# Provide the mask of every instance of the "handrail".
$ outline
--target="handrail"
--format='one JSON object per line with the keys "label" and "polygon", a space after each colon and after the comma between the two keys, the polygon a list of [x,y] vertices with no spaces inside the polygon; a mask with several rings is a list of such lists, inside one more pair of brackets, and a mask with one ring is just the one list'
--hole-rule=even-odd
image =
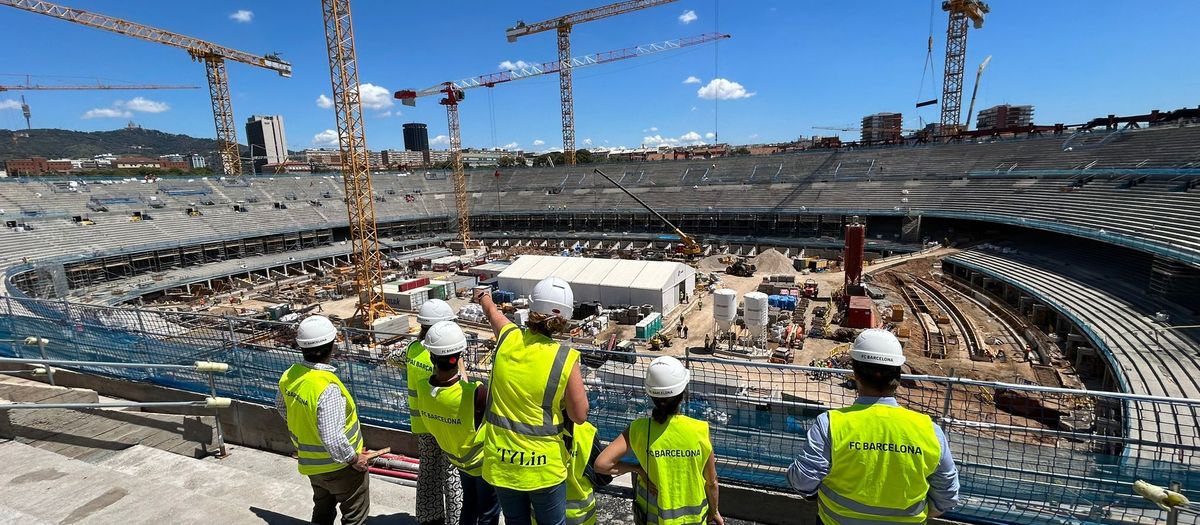
{"label": "handrail", "polygon": [[227,408],[231,406],[232,400],[226,397],[210,397],[203,400],[191,401],[145,402],[119,402],[97,403],[22,403],[0,404],[0,410],[37,409],[99,409],[122,408],[144,408],[185,407],[218,408]]}
{"label": "handrail", "polygon": [[0,357],[0,363],[34,364],[64,366],[108,366],[122,368],[142,368],[187,370],[205,373],[226,373],[229,369],[229,365],[225,363],[205,361],[197,361],[191,365],[111,362],[97,361],[83,361]]}
{"label": "handrail", "polygon": [[[0,357],[0,363],[31,364],[41,366],[32,371],[34,375],[41,375],[36,371],[41,370],[50,375],[50,385],[54,385],[52,365],[66,368],[75,367],[103,367],[166,370],[185,370],[208,375],[209,397],[199,401],[157,402],[74,403],[42,404],[33,403],[0,404],[0,410],[25,409],[44,409],[53,408],[76,409],[132,408],[179,407],[228,408],[231,404],[231,398],[217,396],[215,374],[228,372],[231,368],[228,363],[212,361],[195,361],[190,365],[176,364],[137,363],[48,359]],[[224,457],[227,453],[222,424],[218,415],[214,420],[218,448],[217,457]],[[27,339],[39,340],[41,353],[45,356],[45,346],[48,341],[44,338],[34,336]]]}

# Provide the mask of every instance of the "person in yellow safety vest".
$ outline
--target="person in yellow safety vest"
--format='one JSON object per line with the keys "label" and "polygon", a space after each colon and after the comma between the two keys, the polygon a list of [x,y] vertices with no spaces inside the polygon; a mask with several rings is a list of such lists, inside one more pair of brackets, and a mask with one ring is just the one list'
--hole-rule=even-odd
{"label": "person in yellow safety vest", "polygon": [[564,416],[565,427],[563,438],[570,456],[568,463],[568,475],[566,479],[566,525],[595,525],[596,502],[594,492],[594,487],[605,486],[612,482],[613,477],[595,472],[594,464],[600,452],[596,438],[597,428],[589,422],[574,424],[569,418]]}
{"label": "person in yellow safety vest", "polygon": [[303,362],[292,365],[279,379],[279,391],[275,401],[276,409],[286,421],[292,442],[297,451],[299,473],[309,477],[313,491],[314,508],[311,521],[317,524],[330,525],[334,524],[339,504],[344,525],[357,525],[366,522],[370,504],[368,465],[355,403],[349,392],[336,375],[336,368],[330,365],[337,332],[331,321],[323,316],[310,316],[300,323],[296,333],[296,343],[303,353]]}
{"label": "person in yellow safety vest", "polygon": [[552,276],[537,283],[532,291],[528,328],[520,329],[506,318],[486,292],[477,292],[474,299],[481,304],[496,336],[496,351],[489,383],[489,401],[483,428],[484,454],[483,478],[496,489],[507,525],[529,525],[535,516],[539,525],[564,525],[566,520],[566,483],[569,455],[561,435],[563,428],[562,410],[576,425],[587,421],[588,402],[579,364],[579,352],[552,338],[567,329],[573,310],[573,294],[568,283]]}
{"label": "person in yellow safety vest", "polygon": [[[601,453],[595,464],[596,471],[617,476],[631,471],[637,475],[634,507],[636,523],[652,525],[683,525],[703,523],[723,525],[724,521],[719,511],[719,494],[715,455],[712,448],[708,423],[678,414],[690,377],[690,371],[675,357],[665,356],[654,359],[646,370],[645,387],[654,404],[651,416],[637,419]],[[626,463],[620,459],[632,451],[639,464]]]}
{"label": "person in yellow safety vest", "polygon": [[817,496],[820,521],[826,525],[884,525],[900,523],[923,523],[952,509],[958,504],[958,476],[944,432],[929,416],[900,407],[893,396],[900,385],[901,371],[905,358],[901,344],[891,332],[880,329],[868,329],[861,332],[851,346],[852,369],[859,396],[853,405],[819,414],[807,433],[807,441],[787,474],[790,485],[808,499]]}
{"label": "person in yellow safety vest", "polygon": [[441,321],[428,328],[422,344],[430,355],[435,371],[430,379],[416,386],[419,393],[417,400],[427,430],[434,438],[447,459],[458,469],[463,489],[463,504],[459,525],[496,525],[499,521],[500,507],[493,488],[482,479],[483,445],[477,431],[483,420],[487,390],[481,383],[468,381],[462,373],[461,357],[467,346],[467,339],[461,328],[452,321]]}
{"label": "person in yellow safety vest", "polygon": [[421,305],[418,311],[417,319],[421,328],[418,339],[409,344],[406,353],[406,371],[411,430],[417,436],[418,452],[421,461],[418,469],[416,519],[420,525],[444,525],[458,522],[462,505],[462,493],[461,480],[454,467],[447,459],[433,436],[427,431],[424,419],[418,408],[419,391],[413,386],[427,383],[434,372],[429,353],[422,343],[430,327],[439,322],[453,320],[456,316],[451,306],[445,300],[431,299]]}

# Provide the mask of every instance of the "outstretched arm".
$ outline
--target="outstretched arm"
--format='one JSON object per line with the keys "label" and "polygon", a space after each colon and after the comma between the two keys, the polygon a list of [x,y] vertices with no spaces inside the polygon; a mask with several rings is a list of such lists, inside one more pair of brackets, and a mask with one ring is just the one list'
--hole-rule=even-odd
{"label": "outstretched arm", "polygon": [[495,304],[490,294],[485,290],[480,290],[475,292],[473,301],[481,305],[484,311],[486,317],[493,330],[495,336],[498,337],[504,327],[512,323],[504,315]]}

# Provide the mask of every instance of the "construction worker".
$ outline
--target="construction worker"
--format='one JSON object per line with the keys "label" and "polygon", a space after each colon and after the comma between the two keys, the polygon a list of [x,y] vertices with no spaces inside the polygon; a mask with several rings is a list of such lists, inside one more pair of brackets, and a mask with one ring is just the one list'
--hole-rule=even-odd
{"label": "construction worker", "polygon": [[563,438],[569,453],[568,470],[566,481],[567,494],[566,513],[566,525],[595,525],[596,500],[593,491],[595,487],[608,485],[612,480],[611,476],[597,473],[593,466],[600,452],[596,438],[598,429],[590,423],[574,424],[568,417],[563,416],[565,425]]}
{"label": "construction worker", "polygon": [[485,291],[476,293],[475,300],[481,304],[496,336],[496,352],[489,384],[490,400],[484,427],[484,478],[496,489],[507,525],[529,525],[533,516],[539,525],[564,525],[566,521],[566,482],[569,456],[562,437],[564,408],[567,418],[579,425],[587,421],[588,403],[580,369],[578,351],[554,340],[553,336],[566,330],[573,312],[573,292],[566,281],[551,276],[535,285],[531,295],[531,310],[526,329],[520,329],[507,319]]}
{"label": "construction worker", "polygon": [[356,525],[366,522],[370,503],[368,467],[368,456],[364,454],[363,441],[355,404],[349,392],[335,374],[336,369],[330,365],[337,330],[327,317],[311,315],[300,323],[296,333],[296,343],[303,353],[303,362],[294,364],[281,376],[275,404],[277,409],[287,422],[293,444],[297,448],[298,472],[309,477],[313,490],[314,508],[311,521],[317,524],[330,525],[334,524],[339,504],[344,525]]}
{"label": "construction worker", "polygon": [[806,497],[817,496],[820,520],[826,525],[874,523],[922,523],[954,508],[958,502],[958,476],[945,435],[929,416],[900,407],[893,395],[900,384],[901,366],[905,361],[901,344],[890,331],[868,328],[857,337],[851,347],[852,366],[859,396],[853,405],[818,415],[798,458],[789,469],[787,476],[792,487]]}
{"label": "construction worker", "polygon": [[414,385],[427,384],[434,371],[430,355],[422,343],[430,327],[439,322],[456,319],[455,312],[445,300],[431,299],[419,306],[417,318],[420,328],[418,339],[409,344],[406,353],[406,371],[409,400],[411,430],[417,437],[420,460],[417,485],[416,519],[420,525],[444,525],[458,522],[462,504],[462,492],[461,481],[454,466],[449,462],[436,440],[426,429],[419,407],[419,392]]}
{"label": "construction worker", "polygon": [[426,429],[435,439],[447,460],[458,469],[463,489],[463,505],[459,520],[459,525],[497,525],[501,511],[494,490],[482,477],[482,444],[477,433],[486,408],[487,390],[481,383],[469,381],[463,376],[460,357],[467,347],[467,340],[461,328],[452,321],[441,321],[425,330],[423,345],[430,355],[435,371],[429,380],[415,385],[418,392],[417,401]]}
{"label": "construction worker", "polygon": [[[614,476],[632,472],[637,474],[635,493],[635,521],[640,524],[657,525],[681,525],[705,522],[720,525],[724,523],[718,508],[719,495],[715,456],[713,452],[707,423],[678,413],[690,380],[690,372],[677,358],[664,356],[653,360],[647,370],[644,386],[654,405],[651,416],[635,420],[601,453],[595,464],[596,471]],[[639,464],[628,463],[620,460],[632,451]]]}

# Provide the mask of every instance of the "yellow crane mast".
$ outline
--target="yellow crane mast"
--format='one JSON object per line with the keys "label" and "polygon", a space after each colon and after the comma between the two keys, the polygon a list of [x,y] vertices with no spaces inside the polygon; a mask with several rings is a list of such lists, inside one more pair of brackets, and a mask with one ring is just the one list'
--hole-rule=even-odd
{"label": "yellow crane mast", "polygon": [[394,313],[384,300],[382,288],[382,271],[368,153],[363,123],[358,70],[352,20],[349,0],[322,0],[322,7],[330,70],[334,108],[340,150],[354,265],[355,286],[359,299],[356,315],[364,327],[370,328],[375,320]]}
{"label": "yellow crane mast", "polygon": [[289,63],[272,54],[259,56],[180,34],[97,13],[72,8],[43,1],[29,0],[0,0],[0,6],[6,6],[132,37],[184,49],[194,61],[203,61],[205,65],[223,174],[228,175],[240,175],[242,171],[236,130],[230,96],[225,61],[230,60],[274,71],[284,77],[290,77],[292,69]]}
{"label": "yellow crane mast", "polygon": [[509,42],[516,42],[520,37],[551,30],[556,30],[559,64],[560,95],[562,118],[564,157],[567,165],[575,165],[575,133],[573,103],[572,69],[569,65],[571,60],[570,35],[573,25],[597,20],[670,3],[676,0],[628,0],[564,15],[529,25],[519,21],[515,26],[506,30],[506,37]]}

